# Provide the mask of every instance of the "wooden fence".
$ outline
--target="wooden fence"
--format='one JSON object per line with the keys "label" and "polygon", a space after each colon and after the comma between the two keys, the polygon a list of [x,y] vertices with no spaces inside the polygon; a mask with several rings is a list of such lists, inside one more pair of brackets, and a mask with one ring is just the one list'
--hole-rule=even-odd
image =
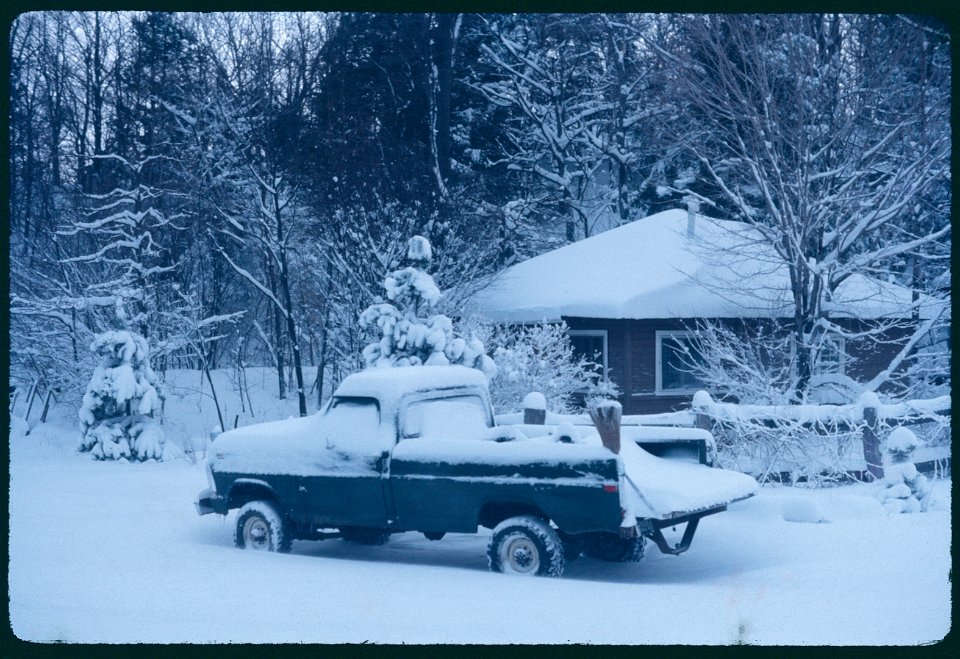
{"label": "wooden fence", "polygon": [[[847,435],[859,436],[859,443],[862,448],[862,468],[856,468],[847,463],[845,471],[863,479],[883,478],[882,441],[891,428],[934,422],[948,426],[951,409],[950,396],[883,405],[875,395],[867,394],[856,403],[846,405],[784,406],[741,405],[716,402],[704,391],[695,396],[691,410],[648,415],[623,415],[623,426],[652,426],[698,428],[717,434],[725,427],[765,427],[775,432],[780,427],[802,428],[825,439]],[[938,467],[949,469],[949,445],[940,450],[919,450],[917,462],[920,468],[938,469],[937,462],[945,462]],[[548,412],[540,423],[551,425],[566,422],[580,426],[592,425],[588,415],[562,415]],[[531,418],[531,412],[499,415],[498,422],[519,424]]]}

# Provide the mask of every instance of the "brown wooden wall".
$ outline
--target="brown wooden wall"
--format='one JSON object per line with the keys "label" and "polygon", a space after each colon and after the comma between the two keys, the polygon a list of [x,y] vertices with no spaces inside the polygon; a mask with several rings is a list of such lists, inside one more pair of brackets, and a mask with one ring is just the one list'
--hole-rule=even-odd
{"label": "brown wooden wall", "polygon": [[[620,399],[625,414],[646,414],[689,409],[692,395],[659,395],[655,394],[656,378],[656,332],[667,330],[688,330],[696,327],[697,319],[648,319],[642,320],[565,317],[564,320],[571,330],[606,330],[608,343],[608,366],[611,378],[623,392]],[[859,381],[869,380],[886,367],[900,348],[896,341],[904,339],[908,331],[888,332],[890,342],[880,345],[867,341],[847,342],[846,351],[853,359],[846,372],[848,376]],[[852,330],[862,329],[865,325],[858,321],[841,319],[833,322]]]}

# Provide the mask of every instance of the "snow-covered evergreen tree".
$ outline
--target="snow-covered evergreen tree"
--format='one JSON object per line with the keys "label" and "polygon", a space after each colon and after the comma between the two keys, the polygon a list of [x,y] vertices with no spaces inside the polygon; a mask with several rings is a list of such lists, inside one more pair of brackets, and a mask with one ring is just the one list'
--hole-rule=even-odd
{"label": "snow-covered evergreen tree", "polygon": [[891,513],[926,511],[930,493],[930,485],[925,476],[918,472],[912,460],[913,454],[919,443],[915,434],[906,427],[901,426],[891,431],[884,445],[885,455],[883,490],[878,494],[884,508]]}
{"label": "snow-covered evergreen tree", "polygon": [[415,236],[408,241],[407,266],[392,272],[384,279],[384,286],[387,300],[371,305],[360,316],[360,328],[377,332],[381,338],[363,348],[363,357],[367,367],[461,364],[479,369],[490,378],[496,374],[496,367],[492,359],[486,355],[483,342],[472,334],[465,338],[454,333],[452,320],[444,314],[426,315],[436,306],[442,295],[432,276],[424,270],[433,259],[432,248],[428,240],[421,236]]}
{"label": "snow-covered evergreen tree", "polygon": [[99,335],[91,345],[91,350],[101,359],[92,376],[79,411],[81,438],[79,447],[81,452],[89,452],[97,459],[162,459],[164,439],[163,428],[151,417],[160,404],[156,377],[150,366],[148,344],[142,336],[127,330],[112,330]]}

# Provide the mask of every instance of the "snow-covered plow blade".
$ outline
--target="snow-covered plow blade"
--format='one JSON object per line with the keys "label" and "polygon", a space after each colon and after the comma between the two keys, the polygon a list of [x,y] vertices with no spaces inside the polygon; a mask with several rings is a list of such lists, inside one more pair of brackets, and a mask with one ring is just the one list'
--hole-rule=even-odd
{"label": "snow-covered plow blade", "polygon": [[[701,518],[724,511],[729,504],[751,497],[759,487],[752,477],[737,472],[709,467],[704,465],[655,457],[633,442],[624,442],[620,454],[624,467],[624,487],[620,498],[627,515],[638,519],[637,532],[650,537],[663,553],[677,555],[689,549]],[[686,524],[681,541],[671,546],[662,533],[663,528],[676,526]]]}
{"label": "snow-covered plow blade", "polygon": [[[715,446],[711,434],[703,429],[676,427],[623,425],[620,429],[621,441],[618,455],[622,464],[620,504],[625,512],[619,535],[625,540],[642,535],[651,539],[663,553],[677,555],[689,549],[701,518],[726,511],[729,504],[754,496],[759,486],[749,475],[714,467]],[[594,427],[576,424],[552,426],[514,424],[515,428],[529,437],[550,436],[561,438],[565,434],[574,434],[578,443],[598,445],[602,442]],[[664,535],[663,529],[686,525],[678,543],[671,544]]]}

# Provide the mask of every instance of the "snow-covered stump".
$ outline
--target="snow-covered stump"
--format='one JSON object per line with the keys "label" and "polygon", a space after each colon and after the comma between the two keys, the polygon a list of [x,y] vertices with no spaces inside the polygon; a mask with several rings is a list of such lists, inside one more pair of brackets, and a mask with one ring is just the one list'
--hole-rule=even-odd
{"label": "snow-covered stump", "polygon": [[545,424],[546,414],[546,403],[545,396],[540,392],[530,392],[525,396],[523,401],[524,413],[524,424],[531,425],[541,425]]}
{"label": "snow-covered stump", "polygon": [[877,495],[887,513],[909,513],[927,510],[931,491],[931,487],[925,476],[918,472],[912,460],[913,454],[919,443],[915,434],[907,428],[900,426],[891,431],[885,443],[885,459],[887,463],[883,480],[884,489]]}
{"label": "snow-covered stump", "polygon": [[621,443],[620,430],[621,426],[622,406],[618,401],[605,400],[590,406],[589,415],[599,434],[603,445],[614,453],[619,455]]}

